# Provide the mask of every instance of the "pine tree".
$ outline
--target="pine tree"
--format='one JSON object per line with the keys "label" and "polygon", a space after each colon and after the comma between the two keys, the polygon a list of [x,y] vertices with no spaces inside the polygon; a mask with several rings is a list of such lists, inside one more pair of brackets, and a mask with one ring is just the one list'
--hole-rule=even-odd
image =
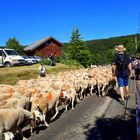
{"label": "pine tree", "polygon": [[20,54],[24,54],[22,44],[21,46],[19,42],[14,36],[13,38],[9,38],[6,42],[6,48],[14,49],[15,50]]}
{"label": "pine tree", "polygon": [[79,29],[77,28],[72,30],[72,34],[70,42],[68,48],[68,53],[69,59],[75,60],[82,64],[82,65],[86,67],[87,65],[88,67],[90,55],[90,51],[89,50],[86,42],[81,39],[81,34],[79,33]]}

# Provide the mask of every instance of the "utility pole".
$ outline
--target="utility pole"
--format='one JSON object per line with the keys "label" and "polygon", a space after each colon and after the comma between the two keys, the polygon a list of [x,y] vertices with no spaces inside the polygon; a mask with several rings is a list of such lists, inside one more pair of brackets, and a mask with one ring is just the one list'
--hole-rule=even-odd
{"label": "utility pole", "polygon": [[135,37],[135,43],[136,47],[135,45],[136,52],[138,47],[137,40],[137,34]]}

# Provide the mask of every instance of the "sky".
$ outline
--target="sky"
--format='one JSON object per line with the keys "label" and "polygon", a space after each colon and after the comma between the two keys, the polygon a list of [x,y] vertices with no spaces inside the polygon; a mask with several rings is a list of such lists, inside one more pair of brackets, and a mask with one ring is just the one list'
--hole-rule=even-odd
{"label": "sky", "polygon": [[111,37],[123,36],[137,33],[139,27],[140,5],[140,0],[0,0],[0,46],[4,46],[7,40],[14,37],[18,40],[21,45],[28,45],[38,40],[51,36],[62,43],[69,42],[72,34],[72,29],[78,28],[80,33],[83,40],[88,40],[103,39]]}

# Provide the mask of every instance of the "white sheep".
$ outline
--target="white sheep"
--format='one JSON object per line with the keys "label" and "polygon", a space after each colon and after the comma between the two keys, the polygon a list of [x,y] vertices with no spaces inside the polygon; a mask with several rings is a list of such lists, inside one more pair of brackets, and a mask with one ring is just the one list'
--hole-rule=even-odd
{"label": "white sheep", "polygon": [[1,119],[0,124],[0,139],[3,139],[3,136],[5,132],[12,132],[14,135],[17,131],[18,130],[24,139],[26,139],[23,135],[22,131],[20,127],[21,124],[26,120],[34,119],[33,118],[33,114],[30,112],[20,107],[16,107],[18,108],[6,109],[0,109],[0,121]]}

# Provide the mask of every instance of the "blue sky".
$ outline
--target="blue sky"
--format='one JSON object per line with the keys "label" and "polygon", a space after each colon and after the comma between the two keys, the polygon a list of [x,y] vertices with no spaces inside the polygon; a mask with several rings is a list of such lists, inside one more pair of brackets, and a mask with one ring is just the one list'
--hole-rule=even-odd
{"label": "blue sky", "polygon": [[10,38],[15,37],[19,41],[21,45],[27,45],[32,43],[40,39],[50,36],[52,36],[61,42],[69,42],[70,40],[72,29],[78,27],[82,37],[84,41],[85,40],[101,39],[111,37],[128,35],[137,33],[138,23],[138,18],[140,11],[140,0],[0,0],[0,46],[5,45],[6,40]]}

